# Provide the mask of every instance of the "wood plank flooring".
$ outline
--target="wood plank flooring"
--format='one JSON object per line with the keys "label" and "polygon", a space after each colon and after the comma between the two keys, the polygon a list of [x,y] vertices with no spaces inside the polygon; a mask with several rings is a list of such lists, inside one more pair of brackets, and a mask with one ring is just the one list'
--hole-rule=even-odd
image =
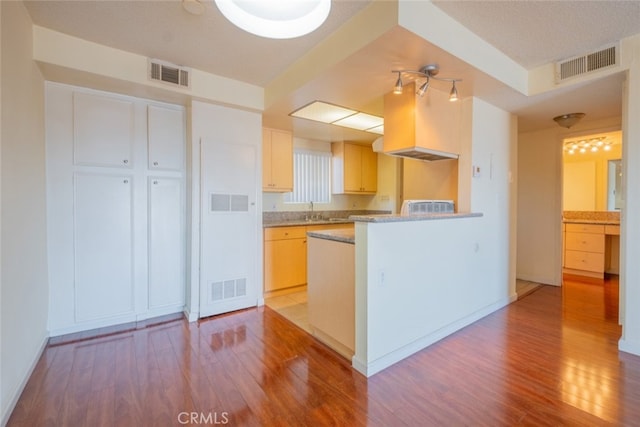
{"label": "wood plank flooring", "polygon": [[353,370],[348,362],[267,307],[252,309],[191,323],[179,320],[104,337],[50,346],[45,350],[9,421],[8,426],[151,426],[222,424],[238,426],[515,426],[598,426],[605,425],[640,426],[640,357],[618,352],[617,281],[609,279],[603,286],[566,281],[562,288],[544,286],[522,299],[368,379]]}

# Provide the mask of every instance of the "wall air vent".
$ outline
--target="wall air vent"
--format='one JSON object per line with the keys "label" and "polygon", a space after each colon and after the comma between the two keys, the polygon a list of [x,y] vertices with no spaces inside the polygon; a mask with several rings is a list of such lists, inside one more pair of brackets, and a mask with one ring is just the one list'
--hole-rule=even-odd
{"label": "wall air vent", "polygon": [[190,88],[190,69],[154,59],[148,59],[149,67],[148,75],[149,79],[163,82],[187,88]]}
{"label": "wall air vent", "polygon": [[619,64],[619,50],[617,45],[607,47],[595,52],[561,61],[556,63],[556,82],[558,83],[571,78],[609,67],[614,66]]}
{"label": "wall air vent", "polygon": [[210,285],[210,301],[213,302],[234,298],[246,296],[247,292],[247,278],[239,278],[236,279],[213,282]]}

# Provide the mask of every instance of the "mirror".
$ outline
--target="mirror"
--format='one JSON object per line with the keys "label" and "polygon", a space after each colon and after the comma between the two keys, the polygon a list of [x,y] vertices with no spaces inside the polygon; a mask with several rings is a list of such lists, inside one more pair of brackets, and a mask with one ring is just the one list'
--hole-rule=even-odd
{"label": "mirror", "polygon": [[622,136],[621,131],[610,132],[569,138],[563,140],[563,211],[612,211],[619,210],[621,205],[621,174]]}

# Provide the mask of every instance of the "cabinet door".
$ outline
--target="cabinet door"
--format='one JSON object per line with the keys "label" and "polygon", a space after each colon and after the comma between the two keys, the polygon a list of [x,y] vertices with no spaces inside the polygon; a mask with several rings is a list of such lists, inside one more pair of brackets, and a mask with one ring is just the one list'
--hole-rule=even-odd
{"label": "cabinet door", "polygon": [[306,238],[266,241],[264,248],[264,269],[265,273],[264,282],[266,292],[282,289],[306,283]]}
{"label": "cabinet door", "polygon": [[344,143],[344,192],[358,192],[362,191],[362,156],[361,147],[357,145]]}
{"label": "cabinet door", "polygon": [[73,100],[73,114],[74,136],[73,150],[74,164],[79,165],[115,167],[132,167],[132,155],[134,112],[133,103],[128,101],[90,94],[80,93],[74,93]]}
{"label": "cabinet door", "polygon": [[377,189],[377,163],[378,157],[377,153],[367,146],[361,146],[362,160],[362,185],[363,191],[376,193]]}
{"label": "cabinet door", "polygon": [[74,240],[76,321],[84,321],[131,313],[134,309],[133,289],[132,252],[133,237],[132,228],[132,177],[119,175],[77,174],[74,180]]}
{"label": "cabinet door", "polygon": [[292,137],[290,133],[273,130],[271,132],[271,182],[274,189],[281,191],[291,191],[293,188],[293,152]]}
{"label": "cabinet door", "polygon": [[182,109],[173,109],[155,106],[148,106],[148,150],[149,168],[159,170],[183,171],[184,167],[185,157],[184,158],[185,136],[184,113]]}
{"label": "cabinet door", "polygon": [[183,185],[180,178],[153,178],[149,179],[149,282],[148,286],[149,308],[154,308],[184,304],[185,276]]}

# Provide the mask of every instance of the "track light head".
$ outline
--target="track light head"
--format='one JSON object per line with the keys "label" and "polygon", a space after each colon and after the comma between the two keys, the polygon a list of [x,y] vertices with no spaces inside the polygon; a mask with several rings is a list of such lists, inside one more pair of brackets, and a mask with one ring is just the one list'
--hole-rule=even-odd
{"label": "track light head", "polygon": [[427,90],[429,85],[429,77],[427,77],[427,79],[419,88],[415,93],[421,97],[423,97]]}
{"label": "track light head", "polygon": [[401,72],[396,72],[398,73],[398,77],[395,84],[394,90],[394,94],[402,94],[403,90],[403,84],[401,78]]}
{"label": "track light head", "polygon": [[457,81],[453,80],[452,85],[451,92],[450,90],[449,100],[453,102],[458,100],[458,94],[455,82]]}

